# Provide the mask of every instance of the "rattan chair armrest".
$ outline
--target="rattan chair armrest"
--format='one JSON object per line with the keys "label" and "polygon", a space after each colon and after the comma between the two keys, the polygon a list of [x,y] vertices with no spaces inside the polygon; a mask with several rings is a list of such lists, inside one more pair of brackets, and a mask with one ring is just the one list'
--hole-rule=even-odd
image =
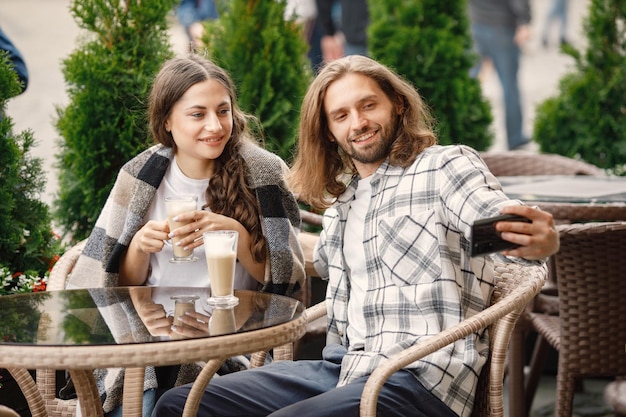
{"label": "rattan chair armrest", "polygon": [[378,396],[383,385],[391,375],[408,365],[456,341],[466,337],[471,334],[482,330],[509,314],[513,312],[512,326],[524,308],[541,289],[543,282],[536,280],[528,280],[499,301],[477,314],[441,332],[424,342],[412,346],[382,362],[372,373],[365,385],[361,399],[360,408],[361,417],[375,417]]}
{"label": "rattan chair armrest", "polygon": [[317,234],[306,232],[300,232],[298,235],[298,240],[300,244],[303,251],[305,263],[305,272],[308,277],[315,277],[319,276],[313,265],[313,257],[314,249],[316,244],[319,239],[319,235]]}
{"label": "rattan chair armrest", "polygon": [[50,273],[48,280],[47,291],[55,290],[60,290],[65,289],[65,285],[68,278],[79,257],[83,250],[87,240],[83,240],[70,248],[64,253],[54,265]]}
{"label": "rattan chair armrest", "polygon": [[321,227],[322,226],[322,222],[323,216],[319,214],[305,210],[301,209],[300,211],[300,215],[303,222],[310,225],[315,226]]}
{"label": "rattan chair armrest", "polygon": [[35,417],[47,415],[44,400],[35,382],[30,374],[26,369],[18,368],[8,368],[8,370],[11,375],[18,384],[28,404],[31,414]]}
{"label": "rattan chair armrest", "polygon": [[307,323],[311,323],[315,320],[319,318],[323,317],[327,315],[326,301],[322,301],[317,304],[313,306],[306,309],[305,312],[307,320]]}

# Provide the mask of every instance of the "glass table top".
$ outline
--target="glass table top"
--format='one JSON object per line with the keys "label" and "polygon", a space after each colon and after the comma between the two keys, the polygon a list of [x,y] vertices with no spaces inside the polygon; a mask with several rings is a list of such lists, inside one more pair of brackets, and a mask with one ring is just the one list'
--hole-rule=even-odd
{"label": "glass table top", "polygon": [[[208,337],[212,336],[239,333],[265,328],[288,322],[302,315],[305,305],[292,298],[253,291],[236,290],[235,294],[239,299],[239,305],[229,309],[216,309],[206,304],[211,291],[207,288],[179,287],[150,287],[143,286],[52,291],[0,296],[0,344],[51,345],[65,346],[126,344]],[[145,311],[163,311],[163,317],[173,320],[174,312],[174,298],[190,295],[195,300],[192,314],[195,322],[193,335],[175,333],[165,334],[162,327],[158,332],[152,327],[152,318]]]}

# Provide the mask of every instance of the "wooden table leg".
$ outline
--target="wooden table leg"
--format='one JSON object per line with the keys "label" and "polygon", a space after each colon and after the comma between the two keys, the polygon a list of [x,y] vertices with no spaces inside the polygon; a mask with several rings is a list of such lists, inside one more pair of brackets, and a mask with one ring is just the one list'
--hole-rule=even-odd
{"label": "wooden table leg", "polygon": [[123,407],[123,416],[138,417],[142,416],[144,386],[145,368],[127,368],[125,371],[124,380],[123,399],[122,403]]}
{"label": "wooden table leg", "polygon": [[225,359],[215,359],[207,362],[193,384],[185,405],[183,412],[182,417],[196,417],[200,401],[206,387],[210,380],[225,361]]}
{"label": "wooden table leg", "polygon": [[74,384],[80,405],[82,415],[84,416],[103,417],[103,410],[95,380],[92,370],[69,370],[72,379]]}
{"label": "wooden table leg", "polygon": [[15,380],[26,399],[32,416],[35,417],[47,417],[48,415],[43,398],[30,373],[26,369],[14,368],[7,368],[9,372]]}

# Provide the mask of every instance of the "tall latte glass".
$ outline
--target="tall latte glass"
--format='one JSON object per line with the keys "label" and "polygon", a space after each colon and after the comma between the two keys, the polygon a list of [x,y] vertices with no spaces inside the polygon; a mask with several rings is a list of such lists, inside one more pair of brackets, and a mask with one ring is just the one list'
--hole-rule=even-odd
{"label": "tall latte glass", "polygon": [[[183,196],[166,197],[165,201],[166,209],[170,231],[171,231],[190,223],[190,221],[174,221],[173,219],[179,215],[197,209],[197,197],[190,195],[181,195]],[[178,246],[178,243],[181,238],[180,235],[172,238],[173,259],[171,257],[170,262],[174,263],[193,262],[197,260],[193,253],[193,249],[184,250],[186,249],[182,246]]]}
{"label": "tall latte glass", "polygon": [[237,255],[238,232],[233,230],[221,230],[217,231],[208,231],[203,233],[204,245],[205,252],[211,291],[211,296],[208,300],[208,304],[212,306],[223,307],[233,306],[238,304],[238,298],[234,296],[234,284],[235,270]]}

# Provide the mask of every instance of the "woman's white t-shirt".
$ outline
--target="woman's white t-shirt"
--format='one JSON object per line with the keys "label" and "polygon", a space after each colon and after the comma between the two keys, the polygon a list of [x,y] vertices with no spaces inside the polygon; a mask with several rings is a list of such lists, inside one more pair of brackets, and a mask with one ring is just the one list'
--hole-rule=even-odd
{"label": "woman's white t-shirt", "polygon": [[[173,250],[168,240],[160,252],[153,253],[150,257],[150,270],[146,285],[151,286],[180,286],[203,287],[210,286],[204,246],[194,248],[194,255],[198,261],[185,263],[171,263],[170,260],[173,256]],[[194,195],[198,197],[198,211],[206,202],[206,190],[209,184],[209,179],[193,179],[186,176],[180,169],[175,158],[167,169],[163,179],[156,192],[154,198],[144,219],[144,224],[149,220],[161,221],[167,219],[165,204],[165,198],[169,196],[184,195]],[[255,290],[259,289],[259,284],[237,261],[234,288]]]}

